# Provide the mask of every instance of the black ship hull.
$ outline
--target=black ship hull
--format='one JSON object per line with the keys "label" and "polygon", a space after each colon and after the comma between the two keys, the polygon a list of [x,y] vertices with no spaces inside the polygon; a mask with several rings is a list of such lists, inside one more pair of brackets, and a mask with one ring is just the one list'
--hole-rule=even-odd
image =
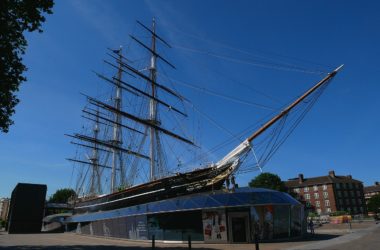
{"label": "black ship hull", "polygon": [[234,169],[232,162],[221,167],[210,167],[185,173],[180,173],[174,176],[163,178],[136,186],[111,194],[86,200],[78,200],[74,205],[74,213],[77,214],[117,209],[145,203],[152,201],[156,201],[180,196],[190,194],[207,191],[221,189],[226,179],[230,176]]}

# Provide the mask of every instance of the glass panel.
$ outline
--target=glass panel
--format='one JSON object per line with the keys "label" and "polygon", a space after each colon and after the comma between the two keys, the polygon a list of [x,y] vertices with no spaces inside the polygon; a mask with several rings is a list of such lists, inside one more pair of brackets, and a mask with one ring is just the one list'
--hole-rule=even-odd
{"label": "glass panel", "polygon": [[112,237],[120,237],[120,235],[119,230],[120,232],[118,221],[116,217],[115,219],[113,219],[111,220],[110,233]]}
{"label": "glass panel", "polygon": [[126,227],[127,237],[125,238],[130,239],[135,239],[137,238],[136,233],[135,221],[133,217],[127,217],[126,220],[125,229]]}
{"label": "glass panel", "polygon": [[126,225],[127,218],[125,217],[121,218],[119,218],[118,217],[117,222],[119,229],[119,237],[122,238],[127,238],[127,234]]}
{"label": "glass panel", "polygon": [[275,206],[274,209],[274,227],[273,225],[274,231],[274,238],[285,238],[289,236],[289,229],[290,223],[289,219],[290,215],[290,211],[289,206],[285,206],[281,205],[279,206]]}
{"label": "glass panel", "polygon": [[190,234],[192,240],[203,240],[202,231],[202,220],[201,211],[192,211],[190,212],[181,212],[162,214],[152,215],[148,216],[149,238],[150,240],[154,234],[156,240],[180,240],[187,239]]}
{"label": "glass panel", "polygon": [[251,227],[251,242],[255,242],[255,237],[261,238],[260,237],[260,231],[262,227],[260,223],[260,217],[258,212],[256,208],[255,207],[251,207],[250,209]]}
{"label": "glass panel", "polygon": [[104,221],[103,222],[103,236],[108,237],[112,236],[111,235],[111,233],[110,229],[112,225],[111,222],[111,220],[106,220]]}
{"label": "glass panel", "polygon": [[292,206],[291,211],[291,236],[300,236],[302,232],[302,224],[301,211],[302,207],[300,206]]}
{"label": "glass panel", "polygon": [[94,235],[101,236],[103,236],[103,222],[101,221],[94,221],[93,224],[93,229]]}
{"label": "glass panel", "polygon": [[255,217],[254,217],[256,225],[255,224],[255,229],[259,230],[258,231],[260,241],[261,240],[269,240],[273,238],[273,206],[269,205],[267,206],[255,206],[254,209]]}
{"label": "glass panel", "polygon": [[156,240],[163,240],[163,230],[160,225],[159,217],[156,215],[152,215],[148,216],[148,235],[149,239],[152,239],[154,234]]}

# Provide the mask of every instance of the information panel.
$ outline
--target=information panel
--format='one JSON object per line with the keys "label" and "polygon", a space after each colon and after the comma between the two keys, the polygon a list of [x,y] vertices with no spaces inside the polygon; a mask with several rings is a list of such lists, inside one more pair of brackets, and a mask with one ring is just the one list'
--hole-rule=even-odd
{"label": "information panel", "polygon": [[202,212],[203,231],[204,239],[205,242],[226,242],[227,240],[226,216],[224,210],[208,210]]}

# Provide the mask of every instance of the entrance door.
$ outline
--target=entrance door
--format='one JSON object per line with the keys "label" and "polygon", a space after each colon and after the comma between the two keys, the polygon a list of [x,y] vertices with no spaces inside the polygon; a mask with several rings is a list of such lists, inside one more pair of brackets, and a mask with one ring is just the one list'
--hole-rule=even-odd
{"label": "entrance door", "polygon": [[231,220],[233,242],[247,242],[247,241],[246,234],[247,236],[246,227],[246,218],[244,217],[232,217]]}
{"label": "entrance door", "polygon": [[232,211],[228,213],[228,223],[229,241],[232,242],[248,243],[250,240],[249,216],[249,213],[245,211]]}

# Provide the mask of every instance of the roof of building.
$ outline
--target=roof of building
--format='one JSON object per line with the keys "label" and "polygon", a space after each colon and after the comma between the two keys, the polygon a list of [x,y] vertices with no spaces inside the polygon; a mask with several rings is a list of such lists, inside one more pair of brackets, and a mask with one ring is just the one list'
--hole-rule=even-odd
{"label": "roof of building", "polygon": [[335,175],[335,171],[330,171],[328,176],[321,176],[308,178],[304,178],[302,174],[298,174],[300,175],[296,178],[288,179],[290,180],[284,182],[287,187],[301,187],[324,184],[341,183],[356,183],[361,184],[362,182],[358,180],[354,179],[353,179],[351,175],[345,176],[341,176]]}
{"label": "roof of building", "polygon": [[371,186],[364,187],[364,193],[367,193],[380,192],[380,184],[379,182],[375,182],[375,185]]}
{"label": "roof of building", "polygon": [[174,198],[137,205],[113,210],[82,214],[76,214],[66,219],[67,223],[91,221],[108,219],[126,216],[134,216],[146,214],[161,213],[184,211],[206,209],[212,209],[241,206],[264,205],[302,205],[287,193],[261,188],[237,188],[234,192],[219,191],[199,193],[190,195],[181,196]]}

